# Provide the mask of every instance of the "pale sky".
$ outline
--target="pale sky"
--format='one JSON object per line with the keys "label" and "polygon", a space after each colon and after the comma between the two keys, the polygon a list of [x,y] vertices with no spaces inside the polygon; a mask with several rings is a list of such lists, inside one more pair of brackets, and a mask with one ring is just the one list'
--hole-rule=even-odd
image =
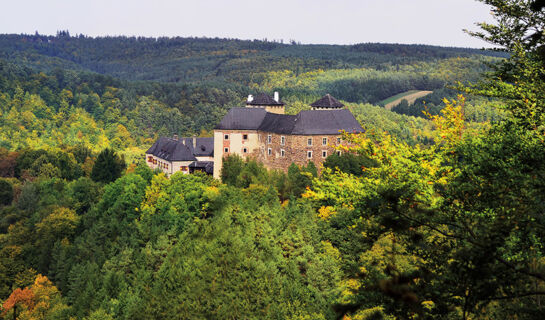
{"label": "pale sky", "polygon": [[286,42],[292,39],[305,43],[348,44],[368,42],[422,44],[481,48],[488,45],[484,42],[466,35],[461,29],[477,30],[474,22],[491,21],[490,8],[475,0],[281,0],[272,1],[252,0],[34,0],[0,0],[1,5],[0,20],[0,33],[26,33],[55,34],[57,30],[69,30],[72,35],[83,33],[90,36],[119,35],[136,36],[198,36],[247,39],[282,39]]}

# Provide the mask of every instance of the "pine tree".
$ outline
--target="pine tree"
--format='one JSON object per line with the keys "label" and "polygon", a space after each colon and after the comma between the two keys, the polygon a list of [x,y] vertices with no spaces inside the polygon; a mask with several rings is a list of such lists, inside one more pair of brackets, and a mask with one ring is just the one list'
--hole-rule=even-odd
{"label": "pine tree", "polygon": [[107,148],[102,151],[98,156],[91,173],[91,177],[94,181],[99,182],[107,183],[112,182],[121,177],[123,171],[126,167],[126,164],[123,158],[119,156],[111,149]]}

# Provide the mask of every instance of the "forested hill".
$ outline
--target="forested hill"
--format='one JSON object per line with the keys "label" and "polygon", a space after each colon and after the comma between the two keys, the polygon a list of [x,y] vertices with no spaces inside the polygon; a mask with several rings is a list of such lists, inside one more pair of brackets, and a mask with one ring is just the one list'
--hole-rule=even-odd
{"label": "forested hill", "polygon": [[336,45],[303,45],[295,43],[287,44],[258,40],[247,40],[208,38],[187,38],[105,37],[70,36],[69,32],[63,31],[54,36],[38,35],[20,35],[8,34],[0,35],[0,58],[18,64],[23,64],[41,71],[51,71],[58,68],[93,72],[108,75],[127,80],[149,80],[165,82],[224,81],[233,81],[246,85],[260,80],[258,74],[280,70],[290,70],[297,73],[320,69],[374,68],[378,70],[418,62],[428,62],[457,57],[469,57],[477,55],[498,56],[503,55],[497,52],[463,48],[450,48],[420,45],[378,44]]}
{"label": "forested hill", "polygon": [[[55,148],[82,144],[96,152],[106,147],[132,154],[134,158],[147,148],[157,136],[207,134],[230,108],[243,105],[244,97],[250,93],[279,91],[291,114],[304,109],[327,92],[346,102],[365,127],[388,131],[411,144],[429,139],[426,121],[417,120],[366,104],[377,104],[384,99],[409,90],[442,90],[447,84],[477,80],[496,53],[467,49],[411,45],[365,44],[351,46],[283,44],[274,42],[192,38],[136,38],[118,37],[92,38],[83,36],[73,37],[61,32],[58,36],[24,35],[0,35],[0,147],[15,151],[27,148]],[[479,122],[496,118],[488,106],[467,107],[469,119]],[[443,106],[440,100],[446,96],[453,98],[458,92],[438,91],[430,110],[436,115]],[[421,115],[426,107],[419,102],[417,110],[396,110],[399,114]]]}

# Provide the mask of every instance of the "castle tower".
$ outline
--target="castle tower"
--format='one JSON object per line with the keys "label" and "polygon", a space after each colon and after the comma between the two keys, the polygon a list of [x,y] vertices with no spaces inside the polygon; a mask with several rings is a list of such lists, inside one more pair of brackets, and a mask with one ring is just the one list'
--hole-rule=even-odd
{"label": "castle tower", "polygon": [[312,110],[334,110],[343,109],[344,105],[336,99],[329,94],[327,94],[321,98],[310,105]]}
{"label": "castle tower", "polygon": [[262,108],[271,113],[280,114],[284,114],[285,110],[284,107],[284,103],[280,100],[278,91],[274,93],[274,98],[264,93],[259,93],[257,96],[249,95],[246,104],[246,108]]}

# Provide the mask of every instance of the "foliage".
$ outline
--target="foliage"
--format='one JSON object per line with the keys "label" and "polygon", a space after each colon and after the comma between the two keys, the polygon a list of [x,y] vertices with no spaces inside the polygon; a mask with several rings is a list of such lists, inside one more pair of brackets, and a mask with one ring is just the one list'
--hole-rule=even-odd
{"label": "foliage", "polygon": [[[545,142],[543,134],[543,14],[531,1],[483,0],[492,5],[499,24],[483,26],[485,33],[474,33],[511,51],[504,60],[479,55],[477,50],[397,45],[316,46],[222,39],[87,37],[60,32],[57,36],[0,35],[0,50],[10,62],[0,60],[0,181],[3,199],[0,208],[0,294],[4,316],[22,319],[142,319],[173,318],[256,319],[431,319],[535,319],[542,316],[541,298],[545,293],[545,255],[544,248]],[[290,166],[286,172],[267,171],[261,163],[232,156],[225,158],[221,182],[203,174],[165,176],[150,170],[140,159],[140,154],[159,135],[208,133],[229,108],[240,105],[248,91],[280,91],[291,114],[307,108],[310,103],[328,91],[344,101],[367,131],[360,135],[346,134],[341,156],[330,155],[319,177],[315,166]],[[410,89],[436,89],[432,95],[400,107],[397,114],[370,104]],[[474,93],[466,99],[447,87],[457,81],[478,83],[464,90]],[[113,75],[126,79],[160,80],[172,83],[123,81],[87,71]],[[23,61],[45,73],[13,64]],[[479,73],[491,69],[490,77],[480,78]],[[503,104],[507,113],[492,110]],[[127,171],[121,157],[132,163]],[[484,94],[495,99],[477,97],[473,94]]]}
{"label": "foliage", "polygon": [[7,181],[8,180],[0,179],[0,205],[10,205],[13,199],[13,188],[12,184]]}
{"label": "foliage", "polygon": [[[47,277],[41,275],[37,275],[34,283],[30,286],[22,289],[18,288],[14,290],[8,299],[3,303],[4,315],[11,310],[14,319],[22,319],[26,320],[37,319],[68,319],[67,315],[68,307],[63,301],[58,290]],[[18,306],[21,307],[20,311],[16,311]]]}
{"label": "foliage", "polygon": [[339,155],[335,153],[327,157],[323,164],[324,168],[328,168],[334,170],[338,170],[358,176],[362,176],[365,167],[375,166],[374,162],[370,160],[362,155],[358,155],[350,153],[347,153]]}
{"label": "foliage", "polygon": [[496,52],[459,48],[445,48],[421,45],[400,45],[371,43],[352,45],[316,45],[286,44],[264,40],[239,40],[235,39],[164,37],[157,38],[135,37],[90,37],[83,35],[71,36],[69,32],[64,32],[55,36],[39,35],[21,35],[9,34],[0,36],[0,54],[11,62],[29,65],[42,71],[54,71],[59,68],[81,71],[90,71],[128,80],[152,80],[164,82],[221,81],[238,81],[246,85],[261,74],[269,71],[289,69],[294,72],[305,72],[310,70],[349,67],[383,67],[456,57],[469,57],[477,55],[498,56]]}
{"label": "foliage", "polygon": [[99,182],[108,183],[114,181],[120,177],[122,173],[126,166],[124,159],[116,154],[113,150],[109,149],[104,149],[97,157],[96,161],[91,172],[91,177],[94,181]]}
{"label": "foliage", "polygon": [[467,91],[489,96],[502,98],[506,100],[505,108],[510,112],[513,117],[529,128],[543,130],[545,109],[543,104],[545,83],[544,67],[545,63],[545,38],[543,34],[545,27],[545,15],[539,2],[527,0],[521,1],[513,1],[503,0],[497,1],[483,0],[481,1],[492,6],[496,24],[480,23],[482,31],[468,32],[472,35],[497,45],[500,49],[511,52],[511,56],[503,62],[495,65],[493,70],[484,81],[466,89]]}

